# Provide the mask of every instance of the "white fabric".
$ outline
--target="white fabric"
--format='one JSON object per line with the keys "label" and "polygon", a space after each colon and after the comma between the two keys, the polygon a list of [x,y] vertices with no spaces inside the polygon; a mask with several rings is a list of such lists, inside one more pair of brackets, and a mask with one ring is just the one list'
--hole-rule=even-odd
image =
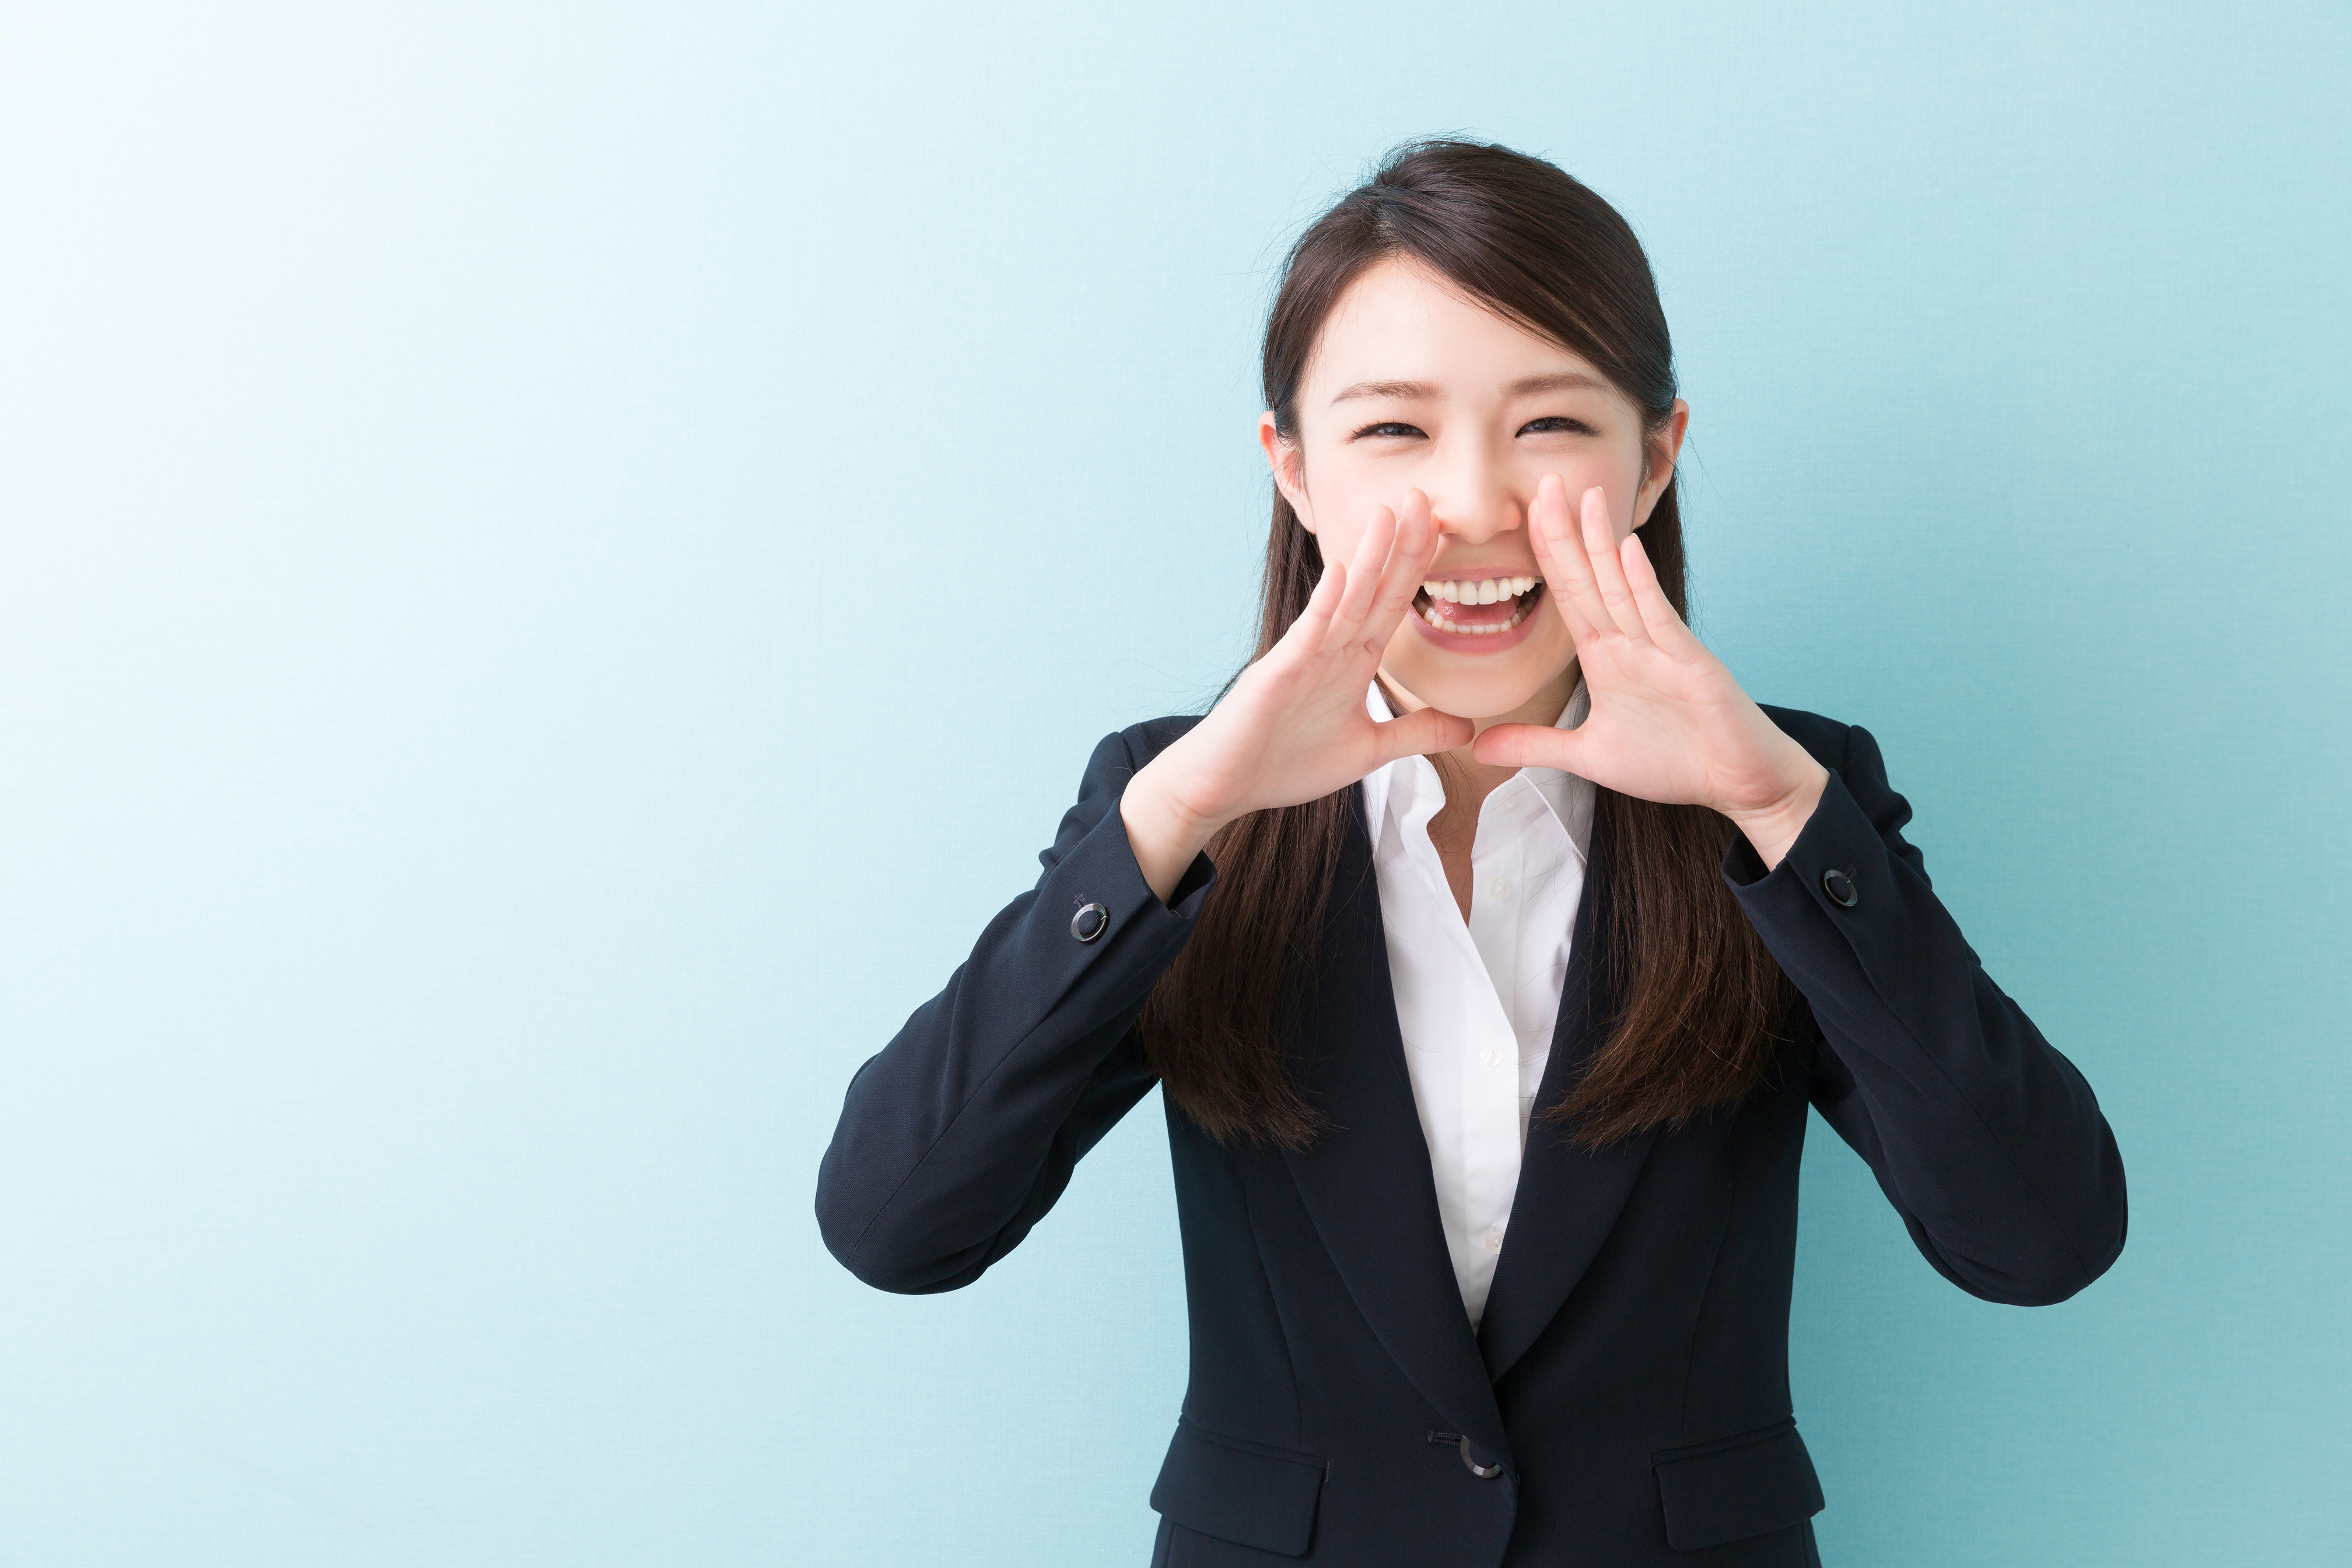
{"label": "white fabric", "polygon": [[[1584,877],[1595,796],[1591,782],[1552,768],[1526,767],[1488,795],[1481,807],[1472,848],[1473,898],[1466,927],[1426,829],[1444,803],[1444,784],[1429,758],[1408,755],[1366,777],[1363,790],[1397,1011],[1414,1098],[1427,1143],[1446,1241],[1465,1305],[1474,1327],[1480,1321],[1510,1216],[1533,1102],[1549,1058]],[[1590,696],[1580,682],[1556,724],[1573,729],[1589,713]],[[1391,716],[1377,683],[1368,691],[1368,708],[1377,720]]]}

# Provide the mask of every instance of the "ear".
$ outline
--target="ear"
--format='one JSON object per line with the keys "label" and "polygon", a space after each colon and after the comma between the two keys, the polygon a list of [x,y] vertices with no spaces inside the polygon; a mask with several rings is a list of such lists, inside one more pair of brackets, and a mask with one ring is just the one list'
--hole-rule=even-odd
{"label": "ear", "polygon": [[1657,501],[1672,479],[1689,418],[1689,406],[1684,399],[1676,398],[1665,425],[1645,444],[1643,479],[1636,499],[1633,526],[1637,529],[1646,523]]}
{"label": "ear", "polygon": [[1280,436],[1273,411],[1263,412],[1258,422],[1258,438],[1268,461],[1276,488],[1298,517],[1302,525],[1312,534],[1317,529],[1304,484],[1303,456],[1297,443]]}

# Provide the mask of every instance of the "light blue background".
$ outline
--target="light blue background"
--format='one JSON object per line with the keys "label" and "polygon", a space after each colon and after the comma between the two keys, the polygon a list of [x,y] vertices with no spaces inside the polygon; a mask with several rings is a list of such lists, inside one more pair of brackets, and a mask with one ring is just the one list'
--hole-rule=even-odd
{"label": "light blue background", "polygon": [[1823,1557],[1834,1564],[2329,1564],[2352,1560],[2351,1155],[2347,357],[2347,12],[2342,7],[1258,6],[481,6],[12,7],[0,70],[0,1563],[45,1564],[1141,1564],[1155,1521],[1144,1503],[1186,1374],[1178,1248],[1157,1095],[1111,1135],[1035,1237],[973,1289],[929,1300],[869,1292],[824,1254],[809,1205],[843,1087],[1034,869],[1096,737],[1212,693],[1241,656],[1266,506],[1251,435],[1255,331],[1286,238],[1397,138],[1461,129],[1551,155],[1621,205],[1652,250],[1696,413],[1686,476],[1701,629],[1759,695],[1873,728],[1945,896],[1990,968],[2096,1086],[2128,1163],[2134,1224],[2121,1263],[2075,1301],[2033,1312],[1976,1302],[1929,1272],[1854,1156],[1815,1125],[1792,1340],[1795,1405],[1824,1481]]}

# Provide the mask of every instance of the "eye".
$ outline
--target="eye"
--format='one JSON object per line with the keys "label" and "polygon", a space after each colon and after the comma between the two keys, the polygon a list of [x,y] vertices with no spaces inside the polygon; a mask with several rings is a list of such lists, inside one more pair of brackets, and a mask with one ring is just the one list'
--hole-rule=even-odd
{"label": "eye", "polygon": [[1518,431],[1519,435],[1560,433],[1590,436],[1597,434],[1593,427],[1580,420],[1567,416],[1545,416],[1529,422]]}
{"label": "eye", "polygon": [[1402,422],[1380,422],[1360,428],[1351,435],[1350,440],[1358,440],[1369,437],[1425,437],[1425,433],[1414,426]]}

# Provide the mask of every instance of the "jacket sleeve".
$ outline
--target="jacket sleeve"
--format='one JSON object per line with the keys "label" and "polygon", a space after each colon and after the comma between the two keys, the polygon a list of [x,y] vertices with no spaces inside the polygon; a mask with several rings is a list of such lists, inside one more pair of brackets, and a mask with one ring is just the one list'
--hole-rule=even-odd
{"label": "jacket sleeve", "polygon": [[[1205,855],[1198,857],[1165,905],[1142,879],[1117,804],[1138,763],[1132,731],[1099,743],[1034,888],[1013,900],[983,930],[966,963],[852,1079],[835,1133],[819,1168],[815,1209],[827,1248],[858,1278],[884,1290],[929,1293],[966,1286],[1017,1245],[1063,1193],[1076,1163],[1154,1083],[1133,1029],[1150,990],[1188,937],[1214,874]],[[1108,922],[1089,941],[1076,935],[1073,917],[1088,903],[1105,908]]]}
{"label": "jacket sleeve", "polygon": [[2121,1252],[2126,1227],[2126,1184],[2117,1145],[2086,1080],[1992,981],[1929,885],[1920,852],[1900,836],[1911,807],[1888,784],[1875,741],[1861,727],[1844,727],[1842,754],[1818,755],[1832,774],[1817,809],[1780,863],[1768,873],[1746,838],[1736,837],[1725,858],[1724,875],[1770,951],[1803,996],[1821,1032],[1812,1065],[1811,1102],[1867,1163],[1922,1254],[1947,1279],[1976,1297],[2030,1306],[2063,1301],[2100,1276]]}

